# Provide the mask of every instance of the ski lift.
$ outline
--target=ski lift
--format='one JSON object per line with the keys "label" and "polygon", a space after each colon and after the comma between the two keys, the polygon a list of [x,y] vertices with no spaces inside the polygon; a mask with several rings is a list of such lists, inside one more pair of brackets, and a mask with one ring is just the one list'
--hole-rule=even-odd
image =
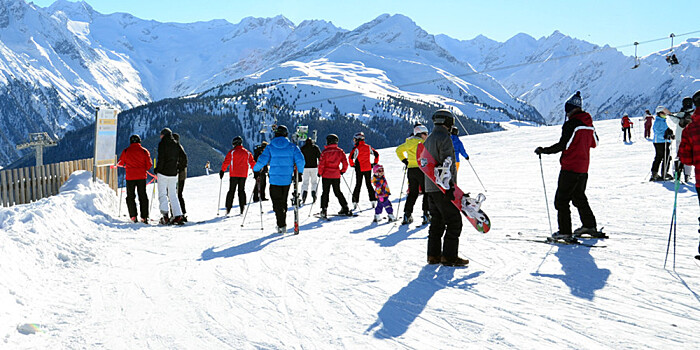
{"label": "ski lift", "polygon": [[675,54],[674,52],[673,54],[673,42],[675,35],[676,34],[672,33],[670,34],[671,42],[671,47],[669,53],[666,57],[666,61],[671,65],[675,65],[680,63],[679,62]]}
{"label": "ski lift", "polygon": [[639,44],[638,42],[634,42],[635,48],[635,65],[630,69],[635,69],[639,67],[640,66],[640,62],[639,58],[637,54],[637,49]]}
{"label": "ski lift", "polygon": [[264,134],[267,132],[266,126],[267,127],[266,123],[263,120],[262,125],[262,127],[260,131],[259,132],[259,133]]}

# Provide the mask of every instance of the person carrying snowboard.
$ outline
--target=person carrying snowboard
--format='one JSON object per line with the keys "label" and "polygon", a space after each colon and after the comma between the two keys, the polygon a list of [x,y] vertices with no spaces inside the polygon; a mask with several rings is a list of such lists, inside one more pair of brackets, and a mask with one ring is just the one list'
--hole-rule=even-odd
{"label": "person carrying snowboard", "polygon": [[299,148],[287,139],[288,131],[285,125],[278,125],[275,130],[274,137],[267,147],[263,151],[253,169],[254,172],[260,172],[265,166],[269,165],[269,191],[273,206],[276,218],[276,232],[282,234],[286,233],[286,215],[288,207],[286,201],[289,195],[289,190],[293,177],[299,174],[294,172],[295,168],[299,171],[304,168],[305,164],[304,158]]}
{"label": "person carrying snowboard", "polygon": [[[355,146],[348,155],[348,159],[350,166],[355,168],[356,178],[356,184],[352,194],[353,210],[357,210],[358,206],[360,193],[363,179],[368,192],[369,199],[373,208],[376,206],[376,198],[371,183],[371,174],[372,166],[378,164],[379,154],[373,147],[365,143],[365,136],[363,132],[358,132],[353,137]],[[374,155],[374,161],[370,163],[370,155]]]}
{"label": "person carrying snowboard", "polygon": [[119,158],[118,165],[125,167],[126,190],[127,194],[126,201],[130,219],[132,222],[136,223],[138,214],[135,201],[136,197],[135,191],[138,193],[139,205],[141,214],[140,218],[142,223],[148,223],[149,205],[146,189],[147,172],[152,167],[152,163],[149,151],[141,146],[141,139],[139,135],[132,135],[130,138],[130,146],[124,149]]}
{"label": "person carrying snowboard", "polygon": [[433,131],[424,142],[425,148],[439,165],[445,164],[446,159],[450,166],[443,175],[447,180],[449,187],[444,194],[430,178],[426,176],[424,182],[425,193],[429,198],[429,205],[431,217],[428,240],[427,253],[427,264],[436,264],[440,263],[446,266],[467,266],[469,260],[458,257],[459,243],[462,227],[462,215],[455,205],[451,202],[454,198],[454,190],[456,182],[456,166],[454,165],[455,153],[451,137],[451,128],[454,123],[454,115],[449,110],[441,109],[433,114],[432,118],[434,125]]}
{"label": "person carrying snowboard", "polygon": [[[579,90],[567,100],[564,107],[567,119],[562,128],[562,133],[559,141],[550,147],[538,147],[535,151],[536,155],[562,153],[560,160],[561,168],[554,203],[557,210],[558,232],[553,233],[552,238],[557,240],[574,241],[573,235],[579,236],[584,234],[588,234],[595,237],[601,234],[597,229],[596,219],[591,209],[585,193],[587,183],[590,158],[590,149],[597,147],[598,139],[590,114],[582,110],[582,100]],[[582,226],[572,232],[571,214],[569,205],[570,201],[578,210]]]}
{"label": "person carrying snowboard", "polygon": [[628,142],[628,137],[630,142],[632,141],[631,127],[632,129],[633,125],[633,124],[630,120],[629,116],[625,113],[622,118],[621,121],[622,130],[623,136],[623,142]]}
{"label": "person carrying snowboard", "polygon": [[468,162],[470,158],[466,152],[466,151],[462,142],[458,137],[459,133],[459,129],[454,125],[451,130],[451,137],[455,151],[456,159],[455,158],[456,171],[459,172],[460,162],[460,153]]}
{"label": "person carrying snowboard", "polygon": [[652,126],[654,119],[654,115],[653,117],[648,109],[646,111],[645,109],[644,124],[645,129],[644,132],[644,137],[647,139],[651,138],[651,132]]}
{"label": "person carrying snowboard", "polygon": [[[265,195],[267,184],[267,180],[268,166],[266,165],[259,171],[253,173],[256,181],[256,185],[253,189],[253,202],[264,201],[268,201]],[[262,141],[262,143],[256,147],[255,147],[253,156],[256,163],[258,160],[260,155],[261,155],[268,144],[268,141]]]}
{"label": "person carrying snowboard", "polygon": [[339,139],[337,135],[333,134],[329,134],[326,138],[327,144],[320,156],[318,167],[318,173],[315,175],[322,178],[321,212],[319,216],[322,218],[327,218],[327,211],[329,200],[329,193],[332,187],[333,192],[341,205],[341,210],[338,215],[350,216],[352,213],[348,207],[348,204],[341,190],[340,186],[341,176],[348,170],[348,163],[343,150],[338,145]]}
{"label": "person carrying snowboard", "polygon": [[[700,178],[700,96],[700,89],[693,95],[692,99],[695,106],[695,110],[691,116],[691,122],[687,125],[682,134],[682,138],[679,151],[679,158],[682,163],[695,166],[696,190],[700,204],[700,183],[697,183],[697,179]],[[700,254],[700,244],[699,242],[698,250],[698,254]],[[700,217],[697,218],[700,222]]]}
{"label": "person carrying snowboard", "polygon": [[[405,225],[413,223],[412,214],[415,204],[420,193],[420,187],[422,187],[425,181],[425,177],[418,165],[416,158],[416,151],[418,144],[423,143],[428,136],[428,128],[421,124],[414,126],[414,134],[406,139],[404,143],[400,145],[396,148],[396,153],[399,159],[404,163],[407,168],[406,173],[408,181],[408,193],[405,206],[403,219],[401,224]],[[423,221],[422,226],[430,222],[429,206],[427,196],[424,196],[422,201]]]}
{"label": "person carrying snowboard", "polygon": [[[180,225],[184,224],[184,219],[177,194],[178,172],[178,163],[182,149],[181,145],[174,140],[171,129],[166,127],[161,131],[160,136],[161,140],[158,146],[158,153],[155,170],[157,177],[157,181],[160,206],[159,206],[162,216],[160,220],[160,224],[176,224]],[[171,207],[173,214],[172,220],[169,216]]]}
{"label": "person carrying snowboard", "polygon": [[229,172],[229,189],[226,196],[225,208],[227,216],[230,212],[233,204],[233,200],[235,193],[237,187],[238,189],[238,198],[240,213],[243,214],[245,208],[246,202],[245,183],[248,175],[249,165],[252,169],[256,164],[252,154],[246,149],[242,145],[243,140],[241,136],[236,136],[232,141],[233,148],[228,152],[222,164],[219,175],[222,180],[227,168]]}
{"label": "person carrying snowboard", "polygon": [[[656,116],[653,127],[654,134],[653,143],[655,150],[655,157],[652,164],[650,181],[655,181],[672,180],[673,176],[669,174],[670,155],[670,147],[671,141],[675,138],[672,131],[668,126],[667,121],[668,110],[662,106],[658,106],[656,109],[657,118]],[[659,168],[661,164],[661,175],[658,174]]]}
{"label": "person carrying snowboard", "polygon": [[378,203],[375,209],[375,214],[373,222],[379,222],[381,219],[381,214],[384,209],[387,213],[388,221],[392,222],[397,220],[393,214],[393,208],[389,197],[391,193],[386,179],[384,175],[384,167],[378,164],[373,166],[373,176],[371,180],[374,187],[376,196]]}
{"label": "person carrying snowboard", "polygon": [[316,191],[318,184],[318,163],[321,153],[320,148],[315,144],[311,138],[307,138],[304,145],[301,147],[301,151],[305,159],[305,166],[303,176],[302,189],[302,195],[301,202],[305,203],[308,193],[309,185],[311,185],[311,196],[314,204],[316,200]]}
{"label": "person carrying snowboard", "polygon": [[183,192],[187,175],[187,164],[188,160],[186,152],[185,153],[184,148],[180,142],[180,137],[178,133],[173,133],[173,138],[180,146],[181,151],[179,156],[178,163],[178,178],[177,189],[178,197],[182,212],[183,218],[183,222],[187,222],[186,208],[183,196]]}
{"label": "person carrying snowboard", "polygon": [[669,114],[668,118],[672,123],[676,125],[675,130],[676,158],[674,162],[675,172],[680,176],[682,170],[684,177],[684,182],[687,183],[689,179],[690,172],[692,171],[692,165],[686,165],[679,160],[680,144],[682,140],[682,134],[684,129],[691,121],[695,109],[693,106],[693,101],[691,97],[685,97],[682,101],[682,110],[675,114]]}

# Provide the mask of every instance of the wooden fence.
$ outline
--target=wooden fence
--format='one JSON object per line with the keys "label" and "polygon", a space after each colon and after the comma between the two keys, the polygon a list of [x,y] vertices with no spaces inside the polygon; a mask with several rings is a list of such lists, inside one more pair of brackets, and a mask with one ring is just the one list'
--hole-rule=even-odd
{"label": "wooden fence", "polygon": [[[67,180],[71,173],[80,170],[86,170],[91,171],[94,163],[92,158],[31,167],[5,170],[0,170],[0,204],[4,207],[30,203],[53,195],[58,194],[60,188]],[[117,169],[112,169],[108,167],[99,167],[97,170],[97,177],[110,186],[116,193],[118,184],[117,175]]]}

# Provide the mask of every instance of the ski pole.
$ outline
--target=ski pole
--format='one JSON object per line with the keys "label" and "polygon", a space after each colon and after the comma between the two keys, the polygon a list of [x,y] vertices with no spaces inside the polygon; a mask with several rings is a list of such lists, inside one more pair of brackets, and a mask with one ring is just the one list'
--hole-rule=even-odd
{"label": "ski pole", "polygon": [[219,216],[220,208],[220,201],[222,189],[223,178],[220,178],[220,189],[218,199],[217,201],[216,216]]}
{"label": "ski pole", "polygon": [[[245,220],[247,216],[247,213],[249,209],[252,198],[255,192],[256,191],[251,191],[251,194],[248,201],[244,215],[243,219],[242,220],[241,227],[244,227]],[[256,178],[256,182],[257,184],[257,180]],[[240,189],[239,190],[240,192]]]}
{"label": "ski pole", "polygon": [[401,188],[399,194],[399,201],[398,203],[396,213],[397,211],[397,216],[400,211],[401,199],[402,199],[403,191],[404,184],[407,176],[407,167],[404,167],[404,176],[403,176]]}
{"label": "ski pole", "polygon": [[344,175],[341,175],[341,177],[346,185],[346,186],[350,192],[350,195],[352,195],[352,191],[350,186],[348,184],[345,178],[344,179]]}
{"label": "ski pole", "polygon": [[674,246],[673,267],[675,272],[675,265],[676,243],[676,229],[677,207],[677,198],[678,190],[680,186],[680,182],[679,180],[678,173],[675,174],[674,195],[674,201],[673,212],[671,222],[671,224],[667,246],[666,255],[664,262],[664,269],[666,266],[666,264],[670,247],[671,237],[673,235]]}
{"label": "ski pole", "polygon": [[258,179],[256,179],[256,184],[258,191],[259,198],[260,218],[260,228],[262,232],[264,230],[263,225],[263,215],[262,202],[263,194],[261,190],[260,180],[260,176],[265,176],[265,174],[261,171],[258,176]]}
{"label": "ski pole", "polygon": [[153,183],[153,191],[151,199],[150,207],[149,212],[149,219],[152,212],[152,209],[153,203],[155,200],[155,195],[157,184],[157,176],[156,176]]}
{"label": "ski pole", "polygon": [[122,203],[122,197],[123,191],[121,188],[119,191],[120,196],[119,194],[119,200],[118,213],[118,217],[120,216],[120,212]]}
{"label": "ski pole", "polygon": [[[316,184],[314,191],[314,192],[318,194],[317,190],[318,188],[319,182],[323,181],[321,180],[323,179],[319,179]],[[308,217],[310,217],[312,213],[312,209],[314,204],[315,204],[315,201],[313,201],[311,206],[310,207],[309,213]]]}
{"label": "ski pole", "polygon": [[472,169],[474,173],[481,185],[484,190],[484,192],[487,192],[487,190],[480,179],[477,172],[476,173],[475,169],[471,163],[470,160],[467,159],[467,161]]}
{"label": "ski pole", "polygon": [[551,222],[551,218],[548,203],[545,181],[543,170],[541,155],[540,153],[539,157],[542,179],[544,192],[546,205],[550,230],[550,235],[553,235],[553,232]]}

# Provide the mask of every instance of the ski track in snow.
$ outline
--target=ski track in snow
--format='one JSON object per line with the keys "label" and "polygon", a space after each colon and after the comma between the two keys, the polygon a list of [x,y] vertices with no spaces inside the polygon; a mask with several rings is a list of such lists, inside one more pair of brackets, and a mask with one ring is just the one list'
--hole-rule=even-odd
{"label": "ski track in snow", "polygon": [[[189,178],[184,194],[192,223],[179,228],[126,223],[125,204],[119,218],[116,196],[103,186],[83,186],[84,174],[76,176],[72,190],[33,204],[0,209],[0,325],[3,348],[140,348],[165,349],[216,348],[249,349],[369,348],[375,349],[484,347],[491,348],[593,348],[597,349],[698,348],[697,331],[700,325],[700,280],[696,253],[698,204],[693,185],[682,185],[678,197],[678,231],[675,272],[671,253],[667,269],[663,269],[673,198],[673,183],[647,183],[654,148],[635,131],[633,144],[621,143],[618,121],[597,122],[600,146],[593,149],[587,194],[599,224],[611,238],[606,240],[585,240],[607,248],[550,245],[509,239],[543,237],[549,234],[539,163],[533,149],[557,142],[561,127],[520,128],[511,131],[462,137],[473,164],[488,190],[484,208],[494,225],[488,234],[479,234],[465,221],[459,254],[471,260],[468,268],[450,268],[424,264],[428,226],[371,223],[373,214],[363,188],[359,217],[321,221],[312,215],[320,210],[318,203],[300,208],[301,235],[292,235],[293,211],[288,211],[288,234],[276,235],[270,201],[262,202],[264,230],[260,231],[260,205],[252,202],[243,228],[243,216],[216,217],[217,176]],[[380,162],[386,167],[395,210],[401,184],[402,166],[392,149],[380,150]],[[556,212],[552,205],[559,168],[557,154],[542,157],[553,227],[556,231]],[[482,192],[468,162],[461,165],[458,183],[466,192]],[[19,333],[17,326],[34,322],[40,331],[30,336]],[[339,211],[337,200],[331,195],[329,212]],[[574,227],[579,225],[576,209],[572,207]],[[420,196],[413,218],[420,216]],[[247,180],[248,196],[254,184]],[[341,187],[349,200],[348,188]]]}

